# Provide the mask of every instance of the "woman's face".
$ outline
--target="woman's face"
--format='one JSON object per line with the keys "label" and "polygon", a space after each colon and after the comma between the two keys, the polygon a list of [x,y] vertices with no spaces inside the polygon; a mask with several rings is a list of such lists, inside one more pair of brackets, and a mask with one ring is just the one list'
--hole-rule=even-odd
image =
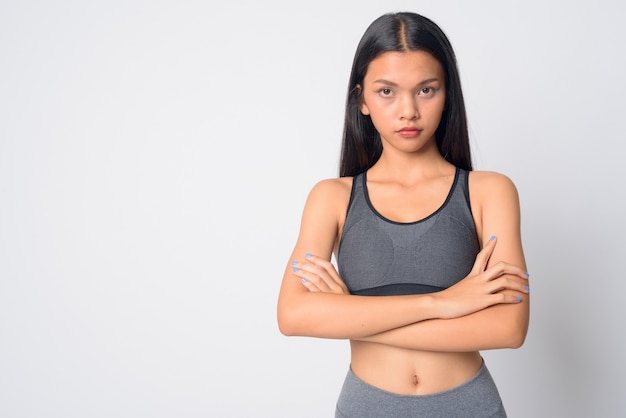
{"label": "woman's face", "polygon": [[363,114],[369,115],[383,142],[383,148],[390,146],[406,152],[415,152],[424,149],[424,145],[435,141],[435,133],[440,122],[442,113],[445,107],[445,75],[441,64],[429,53],[422,51],[394,52],[385,52],[370,62],[361,88],[363,93],[360,109]]}

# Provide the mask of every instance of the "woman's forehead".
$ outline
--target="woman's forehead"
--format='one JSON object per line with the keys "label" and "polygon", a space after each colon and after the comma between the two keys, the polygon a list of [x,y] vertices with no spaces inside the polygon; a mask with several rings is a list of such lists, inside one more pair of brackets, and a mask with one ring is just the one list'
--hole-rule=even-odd
{"label": "woman's forehead", "polygon": [[371,83],[385,81],[389,84],[398,84],[409,81],[414,82],[419,80],[437,78],[443,79],[444,75],[443,69],[439,61],[426,51],[389,51],[380,55],[370,62],[365,77],[365,82]]}

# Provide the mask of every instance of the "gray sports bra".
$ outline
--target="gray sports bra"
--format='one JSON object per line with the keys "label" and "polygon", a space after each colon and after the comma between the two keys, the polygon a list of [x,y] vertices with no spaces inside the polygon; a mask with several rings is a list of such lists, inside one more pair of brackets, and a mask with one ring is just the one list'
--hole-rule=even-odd
{"label": "gray sports bra", "polygon": [[338,252],[338,271],[353,295],[391,295],[431,293],[442,290],[458,282],[470,272],[480,248],[469,203],[468,172],[457,168],[453,184],[443,205],[431,215],[419,221],[408,223],[395,222],[385,218],[376,211],[369,200],[365,172],[354,177],[348,210]]}

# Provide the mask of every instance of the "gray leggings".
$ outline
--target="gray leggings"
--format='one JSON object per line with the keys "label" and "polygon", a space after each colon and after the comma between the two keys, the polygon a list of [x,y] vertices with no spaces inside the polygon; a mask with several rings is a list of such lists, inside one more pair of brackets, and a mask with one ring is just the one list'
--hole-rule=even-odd
{"label": "gray leggings", "polygon": [[475,376],[461,385],[445,391],[427,395],[404,395],[396,394],[379,389],[361,380],[349,370],[337,403],[335,418],[395,418],[406,417],[433,418],[437,417],[454,418],[507,418],[500,396],[493,380],[487,368],[484,363]]}

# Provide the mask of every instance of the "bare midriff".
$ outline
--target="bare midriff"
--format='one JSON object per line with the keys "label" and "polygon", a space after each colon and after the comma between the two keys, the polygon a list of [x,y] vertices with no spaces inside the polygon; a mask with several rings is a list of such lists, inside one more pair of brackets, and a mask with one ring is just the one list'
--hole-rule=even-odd
{"label": "bare midriff", "polygon": [[461,385],[471,379],[479,370],[482,364],[482,358],[478,352],[456,353],[416,351],[381,344],[358,341],[351,341],[351,367],[354,374],[366,383],[383,390],[404,395],[425,395],[445,391]]}

